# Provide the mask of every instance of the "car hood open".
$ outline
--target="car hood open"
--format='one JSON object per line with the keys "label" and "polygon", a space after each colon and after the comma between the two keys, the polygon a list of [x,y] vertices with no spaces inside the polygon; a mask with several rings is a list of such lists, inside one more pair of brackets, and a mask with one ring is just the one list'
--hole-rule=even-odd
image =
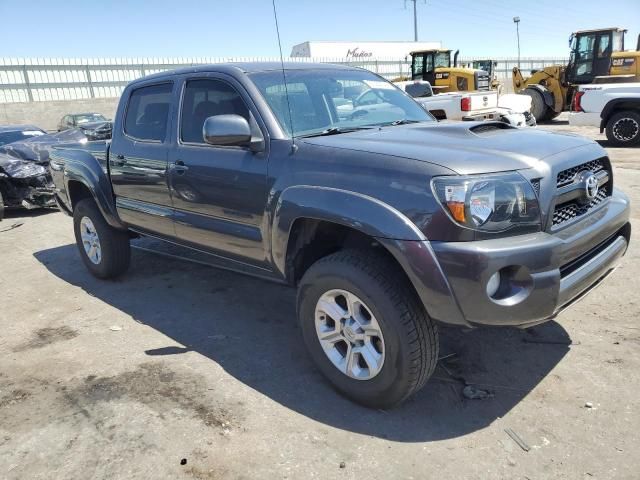
{"label": "car hood open", "polygon": [[425,123],[376,128],[335,135],[303,138],[302,141],[320,146],[369,152],[424,161],[442,166],[461,174],[473,174],[525,169],[534,167],[544,159],[564,151],[585,146],[593,146],[595,142],[576,135],[555,133],[527,128],[521,129],[513,128],[499,122],[458,122],[460,123],[433,124]]}

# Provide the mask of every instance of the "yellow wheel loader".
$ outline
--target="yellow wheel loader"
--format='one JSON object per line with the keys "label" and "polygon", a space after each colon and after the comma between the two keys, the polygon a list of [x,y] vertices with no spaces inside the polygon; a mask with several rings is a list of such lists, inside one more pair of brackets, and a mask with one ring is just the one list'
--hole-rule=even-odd
{"label": "yellow wheel loader", "polygon": [[469,66],[475,70],[481,70],[487,72],[491,81],[490,85],[491,89],[496,90],[500,90],[502,86],[501,82],[498,80],[496,70],[498,63],[497,61],[489,59],[481,59],[477,60],[473,60]]}
{"label": "yellow wheel loader", "polygon": [[458,67],[457,62],[459,51],[455,52],[452,67],[451,56],[451,50],[427,50],[411,52],[412,61],[411,72],[411,80],[421,80],[428,81],[436,93],[442,93],[462,91],[490,91],[491,80],[488,72],[477,69]]}
{"label": "yellow wheel loader", "polygon": [[570,108],[576,86],[596,82],[628,81],[640,78],[638,74],[638,63],[640,59],[640,52],[624,52],[624,37],[627,30],[615,27],[603,29],[578,31],[572,34],[570,40],[571,50],[569,64],[548,66],[540,70],[533,70],[530,77],[524,78],[518,66],[512,69],[514,92],[524,94],[532,98],[531,112],[538,122],[553,119],[562,112]]}

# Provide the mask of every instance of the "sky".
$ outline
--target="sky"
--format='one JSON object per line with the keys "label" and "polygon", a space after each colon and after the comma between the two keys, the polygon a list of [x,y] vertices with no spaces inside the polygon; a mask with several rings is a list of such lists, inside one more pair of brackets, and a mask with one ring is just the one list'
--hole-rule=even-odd
{"label": "sky", "polygon": [[[65,57],[69,58],[126,57],[250,57],[279,55],[271,0],[81,0],[48,1],[36,0],[0,0],[0,57]],[[462,56],[515,57],[517,52],[514,16],[520,16],[521,57],[568,57],[568,36],[575,30],[616,26],[628,28],[626,49],[634,49],[640,29],[640,0],[538,0],[534,2],[494,0],[418,0],[419,41],[441,41],[446,48],[460,49]],[[292,45],[309,40],[382,41],[413,39],[413,11],[411,2],[402,0],[276,0],[284,56],[289,56]]]}

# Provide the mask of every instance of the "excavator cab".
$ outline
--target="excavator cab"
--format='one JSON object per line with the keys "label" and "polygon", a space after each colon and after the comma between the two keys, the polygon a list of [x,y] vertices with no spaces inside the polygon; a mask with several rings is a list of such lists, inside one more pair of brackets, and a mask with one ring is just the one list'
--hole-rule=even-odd
{"label": "excavator cab", "polygon": [[489,90],[490,86],[489,74],[482,70],[458,67],[457,60],[459,51],[455,51],[452,67],[451,56],[451,50],[439,49],[437,50],[427,50],[411,52],[412,61],[411,70],[411,79],[428,81],[436,93],[440,93],[460,91]]}
{"label": "excavator cab", "polygon": [[566,83],[575,85],[592,83],[595,77],[609,75],[612,53],[624,51],[624,36],[627,30],[619,28],[608,28],[603,29],[579,31],[572,34],[570,38],[570,46],[571,50],[569,63],[566,70]]}
{"label": "excavator cab", "polygon": [[497,78],[496,69],[498,62],[494,60],[489,59],[473,60],[470,66],[475,70],[481,70],[487,72],[491,81],[491,89],[499,89],[500,83]]}
{"label": "excavator cab", "polygon": [[412,60],[412,64],[411,68],[412,74],[411,80],[423,80],[428,81],[433,85],[435,84],[437,68],[451,68],[451,50],[427,50],[421,51],[411,52]]}

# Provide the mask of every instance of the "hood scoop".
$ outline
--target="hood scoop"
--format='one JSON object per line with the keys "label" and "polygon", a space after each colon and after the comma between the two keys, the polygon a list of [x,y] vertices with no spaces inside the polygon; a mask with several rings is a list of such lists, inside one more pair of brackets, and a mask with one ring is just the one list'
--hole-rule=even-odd
{"label": "hood scoop", "polygon": [[485,122],[469,128],[469,131],[477,135],[479,135],[496,132],[496,131],[516,128],[503,122]]}

